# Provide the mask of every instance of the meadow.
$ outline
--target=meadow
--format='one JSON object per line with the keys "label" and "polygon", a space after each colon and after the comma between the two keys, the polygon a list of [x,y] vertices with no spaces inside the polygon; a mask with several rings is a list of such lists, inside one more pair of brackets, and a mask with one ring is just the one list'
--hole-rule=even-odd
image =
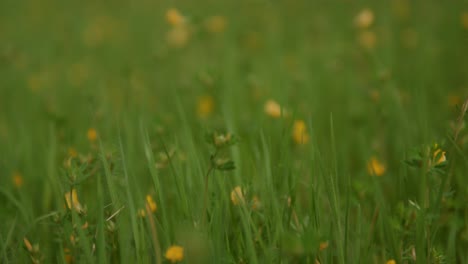
{"label": "meadow", "polygon": [[174,1],[111,1],[1,0],[0,5],[0,263],[343,263],[468,263],[468,131],[466,127],[468,103],[468,4],[467,0],[439,1],[302,0]]}

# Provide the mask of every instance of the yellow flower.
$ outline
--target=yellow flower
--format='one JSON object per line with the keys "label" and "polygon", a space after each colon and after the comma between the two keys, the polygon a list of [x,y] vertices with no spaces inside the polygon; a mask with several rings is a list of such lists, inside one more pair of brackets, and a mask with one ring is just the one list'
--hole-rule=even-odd
{"label": "yellow flower", "polygon": [[97,131],[93,128],[89,128],[87,132],[87,137],[90,142],[92,142],[96,141],[96,140],[98,136],[98,135]]}
{"label": "yellow flower", "polygon": [[72,209],[73,206],[73,209],[80,213],[84,212],[84,210],[78,199],[76,190],[72,188],[71,192],[67,192],[65,195],[65,197],[68,209]]}
{"label": "yellow flower", "polygon": [[367,165],[367,169],[369,174],[373,176],[381,176],[385,173],[386,169],[385,165],[382,164],[376,157],[372,157],[368,162]]}
{"label": "yellow flower", "polygon": [[436,166],[446,161],[446,155],[445,157],[446,152],[441,150],[440,148],[439,148],[435,150],[433,154],[433,160]]}
{"label": "yellow flower", "polygon": [[184,251],[183,247],[175,245],[174,245],[170,247],[169,247],[166,252],[165,255],[166,259],[167,259],[173,263],[178,262],[183,260],[184,255]]}
{"label": "yellow flower", "polygon": [[70,157],[74,158],[78,156],[78,152],[73,147],[69,147],[67,152],[68,152],[69,157]]}
{"label": "yellow flower", "polygon": [[325,242],[321,242],[319,246],[319,250],[322,251],[328,248],[329,244],[329,242],[327,241],[323,241]]}
{"label": "yellow flower", "polygon": [[139,209],[137,213],[137,216],[143,218],[146,216],[146,212],[145,209]]}
{"label": "yellow flower", "polygon": [[296,144],[304,144],[308,143],[309,139],[309,134],[308,136],[306,125],[304,121],[302,120],[296,120],[295,122],[294,120],[293,131],[293,138]]}
{"label": "yellow flower", "polygon": [[261,207],[261,203],[258,197],[257,196],[253,196],[252,200],[251,205],[252,210],[256,210],[260,208]]}
{"label": "yellow flower", "polygon": [[396,261],[393,259],[391,259],[387,261],[386,264],[396,264]]}
{"label": "yellow flower", "polygon": [[67,264],[74,263],[74,258],[72,254],[70,249],[66,248],[64,248],[65,261]]}
{"label": "yellow flower", "polygon": [[150,195],[147,195],[146,198],[147,205],[148,205],[150,209],[153,213],[156,212],[157,208],[157,206],[155,202]]}
{"label": "yellow flower", "polygon": [[181,48],[185,46],[188,41],[190,37],[190,32],[187,26],[177,26],[168,31],[166,37],[167,43],[171,46],[177,48]]}
{"label": "yellow flower", "polygon": [[170,8],[166,13],[166,20],[170,25],[175,26],[180,26],[184,25],[186,20],[184,16],[175,8]]}
{"label": "yellow flower", "polygon": [[245,202],[245,198],[244,197],[242,188],[240,186],[236,186],[231,192],[230,197],[233,204],[236,205],[242,204]]}
{"label": "yellow flower", "polygon": [[214,100],[212,96],[208,95],[206,95],[198,97],[197,102],[197,113],[200,118],[205,118],[209,116],[214,110]]}
{"label": "yellow flower", "polygon": [[[271,100],[266,101],[264,105],[264,112],[268,115],[272,117],[277,118],[281,117],[282,113],[282,108],[276,101],[269,99]],[[283,111],[284,113],[284,110]]]}
{"label": "yellow flower", "polygon": [[226,19],[222,16],[213,16],[204,21],[205,27],[208,32],[213,33],[220,33],[224,31],[226,27]]}
{"label": "yellow flower", "polygon": [[22,173],[16,172],[14,174],[13,172],[12,180],[15,187],[18,188],[22,187],[24,182],[23,178],[21,174]]}
{"label": "yellow flower", "polygon": [[357,27],[361,29],[366,29],[370,27],[373,24],[374,20],[374,14],[372,10],[368,8],[364,8],[366,9],[361,10],[355,18],[354,22]]}
{"label": "yellow flower", "polygon": [[361,46],[367,49],[372,49],[375,47],[377,40],[376,34],[373,31],[367,30],[360,32],[358,36],[358,41]]}
{"label": "yellow flower", "polygon": [[466,11],[462,13],[461,16],[461,23],[464,28],[468,30],[468,11]]}

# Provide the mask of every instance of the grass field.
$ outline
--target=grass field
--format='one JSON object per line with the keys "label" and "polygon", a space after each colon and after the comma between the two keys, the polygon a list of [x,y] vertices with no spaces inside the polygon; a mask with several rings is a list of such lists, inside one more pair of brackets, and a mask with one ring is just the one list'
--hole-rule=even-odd
{"label": "grass field", "polygon": [[442,1],[291,0],[187,1],[26,1],[1,0],[0,9],[0,263],[388,263],[468,263],[468,132],[466,125],[468,102],[468,2],[464,0]]}

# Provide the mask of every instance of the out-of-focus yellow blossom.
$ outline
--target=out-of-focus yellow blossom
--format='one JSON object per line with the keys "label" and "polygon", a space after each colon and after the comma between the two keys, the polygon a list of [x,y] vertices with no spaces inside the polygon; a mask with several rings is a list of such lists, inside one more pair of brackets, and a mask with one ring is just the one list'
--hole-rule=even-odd
{"label": "out-of-focus yellow blossom", "polygon": [[201,118],[205,118],[212,114],[212,113],[214,110],[214,100],[212,96],[208,95],[206,95],[198,97],[197,102],[197,115]]}
{"label": "out-of-focus yellow blossom", "polygon": [[251,205],[252,210],[256,210],[260,209],[261,205],[261,203],[258,197],[257,196],[253,196],[252,200]]}
{"label": "out-of-focus yellow blossom", "polygon": [[74,263],[74,258],[71,253],[71,250],[67,248],[64,248],[64,252],[65,262],[68,264]]}
{"label": "out-of-focus yellow blossom", "polygon": [[207,31],[211,33],[223,33],[226,27],[226,19],[222,16],[216,15],[218,16],[212,16],[205,20],[204,25]]}
{"label": "out-of-focus yellow blossom", "polygon": [[294,142],[299,145],[308,143],[310,138],[308,133],[307,130],[305,122],[302,120],[297,120],[295,121],[294,121],[292,134]]}
{"label": "out-of-focus yellow blossom", "polygon": [[139,209],[137,212],[137,216],[143,218],[146,216],[146,212],[145,209]]}
{"label": "out-of-focus yellow blossom", "polygon": [[180,246],[176,245],[170,246],[167,250],[164,257],[173,263],[175,263],[183,260],[184,256],[184,248]]}
{"label": "out-of-focus yellow blossom", "polygon": [[385,165],[379,161],[376,157],[371,157],[367,164],[367,169],[369,174],[373,176],[381,176],[385,173],[386,169]]}
{"label": "out-of-focus yellow blossom", "polygon": [[463,101],[462,100],[460,96],[454,94],[450,94],[450,96],[449,94],[447,98],[448,104],[449,106],[454,107],[458,105],[461,105]]}
{"label": "out-of-focus yellow blossom", "polygon": [[328,248],[329,244],[329,242],[327,241],[323,241],[325,242],[321,242],[319,245],[319,250],[322,251]]}
{"label": "out-of-focus yellow blossom", "polygon": [[90,142],[92,142],[96,141],[96,140],[98,136],[98,135],[97,131],[93,128],[89,128],[87,132],[87,137]]}
{"label": "out-of-focus yellow blossom", "polygon": [[167,32],[166,38],[167,42],[171,47],[180,48],[184,47],[187,43],[190,37],[190,32],[188,28],[189,27],[183,26],[173,27],[170,31]]}
{"label": "out-of-focus yellow blossom", "polygon": [[446,162],[446,155],[445,157],[446,152],[441,150],[440,147],[439,149],[437,143],[435,146],[436,149],[433,154],[433,161],[435,165],[438,165],[444,162]]}
{"label": "out-of-focus yellow blossom", "polygon": [[151,196],[149,195],[146,196],[146,201],[149,208],[153,213],[156,212],[157,208],[157,206],[155,202]]}
{"label": "out-of-focus yellow blossom", "polygon": [[23,186],[24,182],[23,178],[21,174],[22,173],[16,172],[14,172],[12,178],[13,183],[16,188],[21,188]]}
{"label": "out-of-focus yellow blossom", "polygon": [[284,110],[275,100],[269,99],[271,100],[266,101],[264,105],[264,112],[268,115],[272,117],[277,118],[281,117],[283,111],[283,115],[284,113],[285,115]]}
{"label": "out-of-focus yellow blossom", "polygon": [[180,13],[178,9],[174,8],[171,8],[166,11],[166,21],[172,26],[177,27],[185,25],[186,21],[185,17]]}
{"label": "out-of-focus yellow blossom", "polygon": [[354,22],[356,26],[357,27],[361,29],[366,29],[370,27],[374,22],[374,14],[372,10],[368,8],[365,8],[359,12],[355,18]]}
{"label": "out-of-focus yellow blossom", "polygon": [[358,36],[358,41],[361,46],[367,49],[373,49],[375,46],[377,42],[377,38],[375,33],[374,32],[369,30],[365,30],[365,31],[360,32]]}
{"label": "out-of-focus yellow blossom", "polygon": [[244,204],[245,200],[242,188],[240,186],[236,186],[231,192],[230,197],[233,204],[236,205]]}
{"label": "out-of-focus yellow blossom", "polygon": [[75,148],[71,147],[69,147],[67,151],[68,152],[68,156],[74,158],[76,158],[78,155],[78,153]]}
{"label": "out-of-focus yellow blossom", "polygon": [[468,30],[468,11],[464,11],[461,15],[461,18],[460,18],[462,26],[466,29]]}
{"label": "out-of-focus yellow blossom", "polygon": [[71,192],[67,192],[65,195],[66,202],[69,209],[73,209],[79,213],[85,212],[84,211],[84,210],[78,199],[77,193],[75,189],[72,189]]}
{"label": "out-of-focus yellow blossom", "polygon": [[391,259],[387,261],[386,264],[396,264],[396,261],[393,259]]}

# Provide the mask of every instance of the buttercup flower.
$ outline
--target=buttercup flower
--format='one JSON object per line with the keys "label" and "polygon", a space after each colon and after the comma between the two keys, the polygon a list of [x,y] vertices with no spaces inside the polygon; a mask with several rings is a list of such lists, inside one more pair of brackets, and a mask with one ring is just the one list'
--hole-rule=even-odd
{"label": "buttercup flower", "polygon": [[304,121],[302,120],[297,120],[295,121],[294,122],[293,129],[292,134],[293,132],[293,138],[296,144],[304,144],[308,143],[309,139],[309,134],[308,136],[306,125]]}
{"label": "buttercup flower", "polygon": [[391,259],[387,261],[386,264],[396,264],[396,261],[393,259]]}
{"label": "buttercup flower", "polygon": [[71,192],[67,192],[65,195],[66,202],[69,209],[73,209],[72,208],[79,213],[85,212],[84,211],[84,210],[78,199],[77,193],[75,189],[72,189]]}
{"label": "buttercup flower", "polygon": [[319,246],[319,250],[322,251],[328,248],[329,244],[329,242],[327,241],[323,241],[325,242],[321,242]]}
{"label": "buttercup flower", "polygon": [[374,32],[369,30],[365,30],[365,31],[360,32],[358,36],[358,41],[361,46],[367,49],[373,49],[375,46],[377,42],[377,38],[375,33]]}
{"label": "buttercup flower", "polygon": [[148,205],[150,209],[153,213],[156,212],[157,208],[157,205],[156,204],[150,195],[147,195],[146,198],[147,205]]}
{"label": "buttercup flower", "polygon": [[173,263],[175,263],[183,260],[184,256],[184,251],[183,247],[175,245],[174,245],[170,247],[169,247],[166,252],[165,255],[166,259],[167,259]]}
{"label": "buttercup flower", "polygon": [[242,204],[245,202],[245,198],[244,197],[242,188],[240,186],[236,186],[231,192],[230,197],[233,204],[236,205]]}
{"label": "buttercup flower", "polygon": [[385,165],[382,164],[376,157],[372,157],[368,162],[367,165],[367,169],[369,174],[373,176],[381,176],[385,173],[386,169]]}
{"label": "buttercup flower", "polygon": [[186,20],[184,16],[175,8],[170,8],[172,9],[167,10],[166,15],[166,21],[172,26],[180,26],[184,25]]}
{"label": "buttercup flower", "polygon": [[15,187],[18,188],[22,187],[24,182],[22,175],[18,172],[15,172],[12,177],[12,180]]}
{"label": "buttercup flower", "polygon": [[354,22],[356,26],[357,27],[361,29],[366,29],[370,27],[373,24],[374,20],[374,14],[372,10],[368,8],[364,8],[366,9],[361,10],[357,16],[355,18]]}
{"label": "buttercup flower", "polygon": [[461,23],[464,28],[468,30],[468,11],[466,11],[462,13],[461,16]]}
{"label": "buttercup flower", "polygon": [[433,163],[436,165],[438,165],[446,161],[447,160],[445,155],[446,153],[446,152],[439,148],[437,144],[435,144],[435,151],[433,153]]}
{"label": "buttercup flower", "polygon": [[96,140],[98,136],[98,135],[97,131],[93,128],[89,128],[87,132],[87,137],[90,142],[92,142],[96,141]]}
{"label": "buttercup flower", "polygon": [[213,112],[214,108],[214,101],[213,97],[208,95],[203,95],[205,96],[200,96],[197,101],[197,113],[200,118],[205,118],[207,117]]}
{"label": "buttercup flower", "polygon": [[[277,118],[281,117],[282,113],[282,108],[276,101],[269,99],[271,100],[266,101],[264,105],[264,112],[268,115],[272,117]],[[283,111],[284,113],[284,110]]]}
{"label": "buttercup flower", "polygon": [[208,32],[213,33],[220,33],[224,31],[226,26],[226,19],[222,16],[212,16],[205,21],[205,27]]}

